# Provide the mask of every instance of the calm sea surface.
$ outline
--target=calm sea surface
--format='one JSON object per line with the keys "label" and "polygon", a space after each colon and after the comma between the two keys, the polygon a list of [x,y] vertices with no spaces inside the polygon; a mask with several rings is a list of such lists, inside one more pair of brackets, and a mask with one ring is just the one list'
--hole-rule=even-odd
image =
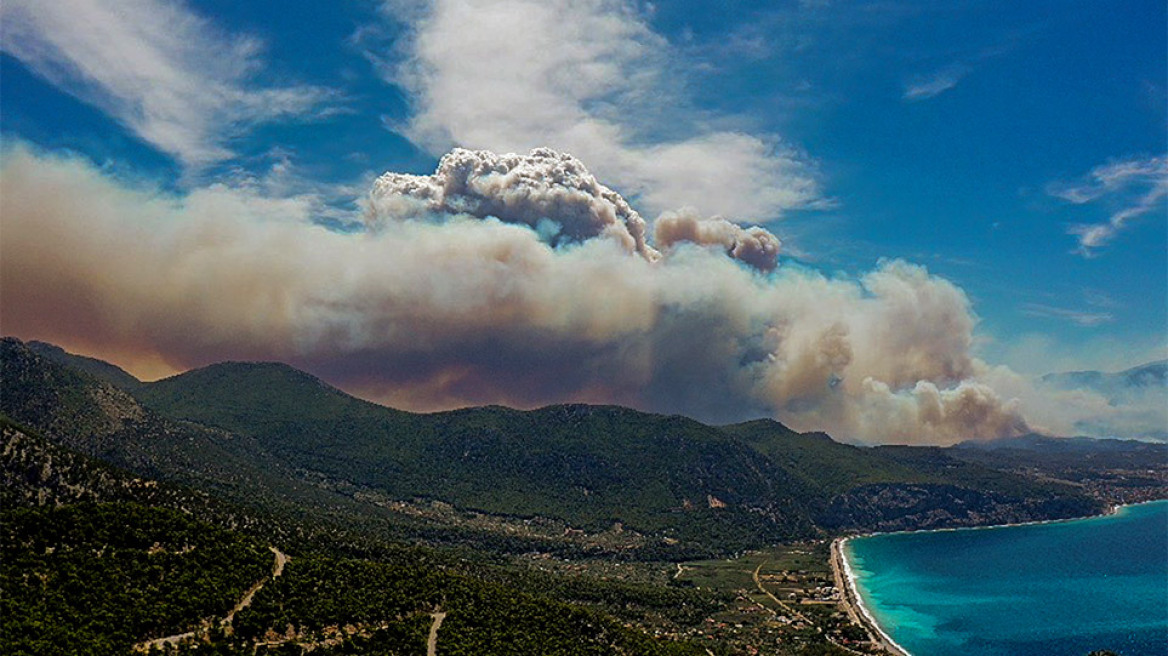
{"label": "calm sea surface", "polygon": [[1084,656],[1094,649],[1108,649],[1125,656],[1168,656],[1168,500],[1123,508],[1116,515],[1059,523],[986,529],[891,534],[848,540],[846,552],[866,606],[892,638],[915,656]]}

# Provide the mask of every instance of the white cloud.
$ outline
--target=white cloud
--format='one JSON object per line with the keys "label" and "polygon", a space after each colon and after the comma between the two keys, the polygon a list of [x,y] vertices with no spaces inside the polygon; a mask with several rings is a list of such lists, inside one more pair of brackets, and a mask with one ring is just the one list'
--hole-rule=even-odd
{"label": "white cloud", "polygon": [[1135,158],[1113,162],[1093,168],[1083,179],[1070,183],[1056,183],[1048,186],[1048,193],[1054,196],[1075,204],[1082,204],[1090,202],[1110,193],[1117,192],[1135,183],[1162,180],[1168,172],[1168,155],[1159,157]]}
{"label": "white cloud", "polygon": [[1113,240],[1119,232],[1126,228],[1129,222],[1162,207],[1164,199],[1168,197],[1168,155],[1122,160],[1097,167],[1075,182],[1061,182],[1048,185],[1047,192],[1051,195],[1073,204],[1080,205],[1100,201],[1111,203],[1115,207],[1106,223],[1072,225],[1068,232],[1077,237],[1080,246],[1075,252],[1086,257],[1094,256],[1097,250]]}
{"label": "white cloud", "polygon": [[456,146],[506,152],[524,152],[544,146],[578,155],[603,180],[652,213],[689,205],[704,214],[767,219],[815,201],[819,192],[808,162],[773,136],[723,128],[727,119],[707,116],[691,107],[683,93],[684,77],[670,44],[648,26],[640,13],[625,0],[440,0],[427,10],[394,2],[388,10],[407,21],[410,30],[394,64],[359,35],[388,78],[411,93],[414,113],[399,129],[413,141],[436,155]]}
{"label": "white cloud", "polygon": [[233,156],[227,142],[251,125],[277,119],[319,114],[334,94],[325,88],[304,85],[255,87],[249,84],[263,68],[259,40],[226,34],[179,3],[156,0],[7,0],[0,10],[0,47],[50,83],[113,117],[146,142],[193,168]]}
{"label": "white cloud", "polygon": [[1035,303],[1028,303],[1023,305],[1022,312],[1029,316],[1061,319],[1069,321],[1081,326],[1090,327],[1114,321],[1114,315],[1108,312],[1096,312],[1070,309]]}
{"label": "white cloud", "polygon": [[949,67],[937,72],[930,76],[918,79],[906,85],[902,98],[907,101],[923,100],[935,97],[955,87],[958,83],[970,70],[967,66],[959,65]]}

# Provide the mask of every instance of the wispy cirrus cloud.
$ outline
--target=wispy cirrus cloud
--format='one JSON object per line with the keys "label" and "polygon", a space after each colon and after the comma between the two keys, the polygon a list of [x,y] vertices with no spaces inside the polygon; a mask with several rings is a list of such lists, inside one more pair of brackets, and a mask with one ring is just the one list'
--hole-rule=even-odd
{"label": "wispy cirrus cloud", "polygon": [[0,48],[53,85],[108,114],[148,144],[176,158],[187,167],[197,167],[232,157],[229,141],[255,124],[276,120],[316,117],[335,109],[336,92],[323,87],[306,85],[265,86],[255,82],[263,69],[262,43],[255,38],[228,34],[180,3],[157,0],[7,0],[0,10]]}
{"label": "wispy cirrus cloud", "polygon": [[902,99],[909,101],[923,100],[935,97],[957,86],[961,79],[970,72],[971,68],[965,65],[953,65],[940,70],[928,76],[917,78],[905,85]]}
{"label": "wispy cirrus cloud", "polygon": [[453,146],[519,153],[544,146],[571,153],[592,164],[598,176],[629,196],[642,208],[655,213],[690,205],[704,214],[722,214],[734,218],[773,218],[787,210],[808,206],[820,198],[812,163],[772,134],[754,134],[734,117],[709,115],[693,107],[685,92],[686,61],[676,48],[651,28],[640,6],[628,0],[441,0],[426,6],[406,1],[385,3],[387,17],[406,26],[406,38],[392,43],[375,39],[376,29],[360,30],[355,39],[380,68],[388,81],[405,89],[412,99],[413,113],[395,129],[428,151],[438,155]]}
{"label": "wispy cirrus cloud", "polygon": [[1087,287],[1082,290],[1083,297],[1086,303],[1094,307],[1109,309],[1114,309],[1123,308],[1122,304],[1104,292],[1095,288]]}
{"label": "wispy cirrus cloud", "polygon": [[1168,154],[1150,157],[1125,159],[1098,166],[1076,181],[1051,183],[1047,188],[1047,194],[1076,205],[1082,205],[1098,201],[1114,207],[1107,222],[1088,224],[1075,224],[1067,231],[1078,238],[1079,245],[1075,252],[1085,257],[1092,257],[1101,248],[1110,242],[1133,220],[1163,207],[1164,201],[1168,196]]}
{"label": "wispy cirrus cloud", "polygon": [[1116,320],[1113,314],[1109,312],[1070,309],[1038,303],[1027,303],[1022,306],[1022,313],[1028,316],[1059,319],[1068,321],[1084,327],[1093,327]]}
{"label": "wispy cirrus cloud", "polygon": [[912,102],[934,98],[954,88],[967,76],[986,62],[1009,53],[1017,42],[1027,34],[1023,31],[1004,35],[998,43],[967,54],[936,70],[932,74],[915,76],[904,85],[902,100]]}

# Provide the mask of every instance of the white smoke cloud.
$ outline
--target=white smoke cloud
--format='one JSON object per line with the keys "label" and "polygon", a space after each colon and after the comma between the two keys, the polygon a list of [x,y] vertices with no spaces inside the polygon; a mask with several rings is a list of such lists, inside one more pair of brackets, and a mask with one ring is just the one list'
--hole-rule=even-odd
{"label": "white smoke cloud", "polygon": [[[228,359],[283,360],[369,398],[418,410],[495,402],[525,407],[564,401],[607,402],[725,422],[767,413],[801,430],[827,430],[840,439],[934,444],[1019,433],[1031,427],[1033,389],[1012,388],[1009,373],[987,367],[970,356],[974,321],[964,292],[918,266],[890,260],[858,279],[829,277],[792,265],[762,276],[715,248],[671,248],[653,262],[610,234],[626,222],[581,223],[580,242],[557,248],[525,218],[486,221],[463,211],[434,221],[383,214],[374,229],[353,233],[332,231],[312,223],[313,203],[218,185],[177,196],[126,187],[79,160],[41,156],[18,146],[5,152],[0,167],[0,210],[5,218],[0,260],[6,334],[49,340],[132,367],[163,364],[177,370]],[[468,197],[499,207],[558,208],[534,198],[509,207],[504,199],[519,187],[481,185]],[[390,179],[399,196],[442,208],[443,196],[426,196],[436,179]],[[373,197],[388,202],[376,212],[391,212],[393,195],[381,184]],[[590,208],[603,194],[570,200]]]}
{"label": "white smoke cloud", "polygon": [[372,41],[373,30],[362,31],[357,39],[391,82],[407,90],[412,100],[413,116],[397,128],[410,140],[436,155],[458,146],[502,152],[521,152],[545,146],[574,154],[591,165],[598,175],[627,196],[635,196],[643,210],[655,213],[684,206],[737,219],[775,217],[788,210],[813,204],[819,193],[810,162],[772,135],[758,135],[694,108],[684,94],[685,68],[667,40],[652,30],[637,4],[628,0],[442,0],[424,5],[403,0],[386,2],[386,14],[406,23],[406,34],[389,45]]}
{"label": "white smoke cloud", "polygon": [[727,254],[762,271],[771,271],[777,266],[781,242],[775,235],[758,226],[744,228],[720,217],[701,218],[691,209],[687,208],[677,212],[667,212],[658,217],[654,224],[656,245],[665,250],[679,243],[720,246]]}
{"label": "white smoke cloud", "polygon": [[388,221],[424,217],[464,215],[479,218],[493,217],[505,222],[522,224],[543,232],[552,242],[561,239],[576,243],[602,235],[614,238],[628,249],[655,261],[660,255],[646,243],[646,222],[620,195],[603,185],[573,156],[548,149],[535,149],[527,156],[455,149],[441,159],[435,174],[426,177],[389,172],[377,179],[369,196],[367,216],[371,224],[380,225]]}

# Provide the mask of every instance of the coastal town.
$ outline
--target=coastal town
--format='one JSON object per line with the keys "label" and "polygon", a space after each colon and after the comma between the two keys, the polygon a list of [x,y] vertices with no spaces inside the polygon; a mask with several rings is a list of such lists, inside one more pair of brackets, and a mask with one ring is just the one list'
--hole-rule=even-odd
{"label": "coastal town", "polygon": [[806,649],[818,646],[823,654],[904,654],[865,614],[848,582],[846,564],[842,559],[842,541],[821,539],[746,553],[735,558],[693,562],[680,565],[677,580],[700,588],[734,593],[733,602],[722,612],[706,620],[703,626],[682,632],[678,637],[719,642],[737,647],[749,654],[805,653]]}

